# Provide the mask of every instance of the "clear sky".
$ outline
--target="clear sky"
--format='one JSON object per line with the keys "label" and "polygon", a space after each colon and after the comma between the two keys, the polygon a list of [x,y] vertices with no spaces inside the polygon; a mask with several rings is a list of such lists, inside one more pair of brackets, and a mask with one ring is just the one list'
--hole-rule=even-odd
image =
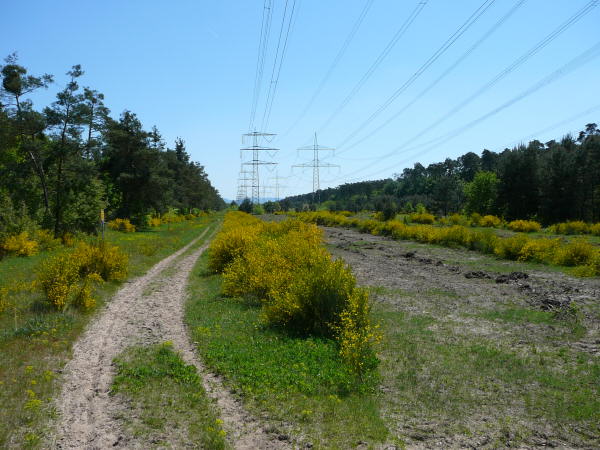
{"label": "clear sky", "polygon": [[[312,189],[312,171],[289,168],[312,157],[307,151],[299,155],[295,148],[309,143],[315,130],[320,144],[338,148],[334,157],[324,160],[342,167],[321,171],[322,187],[355,180],[385,178],[418,161],[427,164],[470,151],[499,150],[522,139],[538,138],[543,141],[577,131],[587,122],[600,122],[600,53],[595,45],[600,41],[600,5],[594,7],[531,56],[520,59],[588,4],[590,0],[399,0],[374,0],[345,52],[304,117],[296,121],[321,82],[369,0],[287,0],[287,19],[293,6],[294,14],[267,131],[280,134],[271,144],[282,150],[271,160],[279,163],[278,176],[286,177],[283,195],[308,192]],[[209,0],[33,1],[4,3],[1,10],[0,55],[17,51],[21,62],[32,74],[53,73],[57,82],[49,91],[32,97],[38,109],[47,104],[66,80],[64,74],[73,64],[81,64],[86,73],[81,84],[103,92],[114,117],[127,108],[138,115],[147,129],[156,124],[170,146],[176,137],[183,137],[193,158],[205,166],[210,178],[224,197],[235,198],[240,161],[241,134],[249,130],[264,0]],[[256,120],[260,129],[286,0],[273,0],[271,29]],[[414,11],[420,11],[385,57],[342,109],[338,109]],[[483,4],[485,12],[431,64],[420,69]],[[370,122],[361,127],[398,90],[398,96]],[[562,72],[554,72],[582,54]],[[261,180],[275,175],[264,169]],[[280,53],[288,25],[284,23]]]}

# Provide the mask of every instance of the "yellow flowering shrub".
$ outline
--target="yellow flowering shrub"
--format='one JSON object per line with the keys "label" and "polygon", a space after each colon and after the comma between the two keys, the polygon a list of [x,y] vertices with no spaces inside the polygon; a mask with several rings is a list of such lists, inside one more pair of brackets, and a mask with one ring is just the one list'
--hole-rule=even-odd
{"label": "yellow flowering shrub", "polygon": [[591,226],[583,221],[569,221],[567,222],[558,223],[548,227],[548,231],[555,234],[576,235],[582,234],[586,234],[590,233]]}
{"label": "yellow flowering shrub", "polygon": [[93,245],[81,242],[71,254],[73,258],[79,261],[80,269],[80,275],[85,276],[94,273],[98,274],[104,281],[115,280],[123,280],[127,277],[128,267],[128,255],[121,251],[119,247],[110,244],[104,241],[100,241]]}
{"label": "yellow flowering shrub", "polygon": [[208,266],[211,271],[217,273],[221,272],[237,257],[242,255],[244,250],[250,243],[254,241],[261,231],[262,227],[259,220],[247,214],[237,211],[233,212],[229,212],[225,217],[222,230],[213,240],[209,248],[209,257]]}
{"label": "yellow flowering shrub", "polygon": [[541,230],[541,224],[535,221],[525,220],[515,220],[507,223],[507,228],[513,231],[520,232],[536,232]]}
{"label": "yellow flowering shrub", "polygon": [[600,223],[597,223],[590,225],[590,233],[596,236],[600,236]]}
{"label": "yellow flowering shrub", "polygon": [[35,231],[33,235],[33,239],[38,243],[39,247],[43,250],[51,250],[61,245],[61,240],[55,238],[53,233],[48,230],[40,229]]}
{"label": "yellow flowering shrub", "polygon": [[528,239],[518,252],[518,261],[526,261],[545,262],[551,260],[560,245],[560,239]]}
{"label": "yellow flowering shrub", "polygon": [[107,223],[107,226],[112,230],[126,232],[135,232],[136,230],[135,225],[131,224],[130,219],[125,219],[117,218],[112,220]]}
{"label": "yellow flowering shrub", "polygon": [[93,245],[80,242],[76,248],[69,251],[44,260],[37,269],[37,285],[44,294],[48,303],[59,311],[64,311],[70,304],[87,309],[95,307],[95,300],[92,295],[94,286],[103,281],[124,279],[127,274],[128,256],[117,247],[103,242]]}
{"label": "yellow flowering shrub", "polygon": [[429,213],[425,212],[417,212],[409,215],[409,221],[413,223],[426,224],[433,224],[435,221],[435,216]]}
{"label": "yellow flowering shrub", "polygon": [[496,216],[492,215],[486,215],[482,217],[481,218],[478,225],[484,227],[492,227],[496,228],[501,226],[502,224],[502,219]]}
{"label": "yellow flowering shrub", "polygon": [[[600,248],[584,240],[568,243],[559,239],[533,238],[521,233],[510,237],[503,237],[496,234],[491,230],[474,230],[459,225],[444,227],[422,224],[407,224],[397,220],[382,222],[370,220],[349,219],[343,216],[324,211],[317,212],[295,213],[295,217],[303,221],[330,226],[355,227],[366,233],[386,235],[398,240],[410,240],[424,243],[448,246],[460,246],[497,256],[504,259],[541,262],[547,264],[581,267],[575,274],[600,275]],[[513,227],[535,231],[541,228],[540,223],[529,221],[514,221]],[[496,222],[501,219],[491,215],[490,221]],[[472,215],[470,219],[479,221],[483,218]],[[590,229],[593,230],[596,225],[592,225]],[[598,226],[598,234],[600,234],[600,226]]]}
{"label": "yellow flowering shrub", "polygon": [[11,236],[6,239],[2,245],[2,248],[5,252],[19,256],[32,256],[38,252],[38,243],[35,241],[30,239],[28,231],[24,231],[17,235]]}
{"label": "yellow flowering shrub", "polygon": [[157,227],[161,225],[162,223],[161,219],[158,217],[151,217],[149,221],[149,226],[152,227]]}
{"label": "yellow flowering shrub", "polygon": [[554,256],[554,263],[566,266],[585,266],[591,263],[595,256],[600,253],[600,249],[584,239],[578,238],[556,249]]}
{"label": "yellow flowering shrub", "polygon": [[371,345],[377,341],[374,327],[370,325],[369,314],[370,307],[367,292],[358,287],[349,267],[341,260],[333,261],[322,243],[322,233],[315,225],[308,225],[296,220],[290,220],[279,223],[263,222],[245,213],[231,212],[226,215],[223,229],[216,237],[209,257],[212,269],[223,273],[222,291],[228,296],[249,298],[259,303],[262,309],[263,320],[268,324],[281,326],[297,333],[326,336],[336,338],[340,346],[340,354],[351,369],[361,373],[374,365],[376,361]]}
{"label": "yellow flowering shrub", "polygon": [[338,325],[335,328],[340,347],[340,354],[342,358],[354,373],[361,374],[375,367],[377,363],[377,359],[373,351],[374,346],[380,343],[382,338],[378,325],[372,325],[369,319],[370,304],[367,292],[362,289],[355,289],[348,301],[347,307],[341,312]]}
{"label": "yellow flowering shrub", "polygon": [[37,281],[49,304],[59,311],[64,311],[73,300],[76,294],[80,278],[79,272],[80,268],[79,262],[76,259],[72,258],[70,253],[65,253],[44,260],[37,271]]}
{"label": "yellow flowering shrub", "polygon": [[452,214],[452,215],[440,218],[439,223],[443,225],[456,225],[469,226],[471,223],[471,219],[463,215],[456,213]]}

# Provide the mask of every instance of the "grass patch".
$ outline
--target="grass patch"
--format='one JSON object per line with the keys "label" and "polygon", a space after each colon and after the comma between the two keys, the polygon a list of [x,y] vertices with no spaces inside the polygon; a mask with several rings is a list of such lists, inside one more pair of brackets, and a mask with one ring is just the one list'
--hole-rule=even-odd
{"label": "grass patch", "polygon": [[513,307],[502,310],[492,310],[481,313],[480,316],[488,320],[500,320],[506,322],[521,324],[527,323],[538,324],[556,324],[557,322],[554,313],[547,311],[536,310],[524,308]]}
{"label": "grass patch", "polygon": [[[557,435],[568,436],[589,446],[593,442],[584,436],[598,436],[600,419],[600,358],[563,347],[550,351],[538,351],[534,345],[527,351],[516,351],[480,337],[457,336],[442,326],[431,326],[443,324],[428,316],[416,316],[376,306],[376,315],[383,325],[386,336],[383,347],[381,368],[386,388],[394,392],[382,398],[384,409],[390,412],[398,423],[436,423],[435,435],[482,433],[498,437],[500,446],[508,444],[502,440],[507,426],[516,439],[526,439],[536,425],[551,428]],[[550,316],[513,311],[499,314],[495,317],[517,320],[550,321]],[[514,425],[507,425],[505,419],[513,417]]]}
{"label": "grass patch", "polygon": [[171,447],[175,448],[192,447],[208,448],[217,450],[229,448],[225,440],[225,432],[222,428],[213,404],[203,388],[201,380],[194,367],[185,363],[168,342],[161,345],[146,347],[135,347],[128,349],[115,359],[117,374],[113,383],[111,394],[123,396],[127,401],[128,410],[121,418],[125,423],[126,429],[134,438],[141,437],[144,442],[151,442],[157,448]]}
{"label": "grass patch", "polygon": [[[42,295],[38,292],[21,292],[15,298],[15,308],[0,314],[0,402],[3,406],[0,410],[0,448],[40,447],[47,431],[46,426],[48,419],[54,416],[51,400],[60,387],[55,376],[69,359],[71,346],[94,314],[72,309],[61,314],[48,309],[42,301]],[[200,234],[202,230],[214,222],[214,217],[161,226],[149,231],[128,233],[106,230],[105,237],[106,241],[123,249],[129,256],[129,278],[139,276],[160,260],[182,247]],[[30,257],[9,256],[0,261],[0,288],[33,281],[35,275],[34,270],[43,260],[65,250],[60,247],[52,251],[45,251]],[[114,294],[122,283],[108,281],[97,288],[95,296],[98,300],[97,310]]]}
{"label": "grass patch", "polygon": [[333,340],[295,337],[273,328],[265,328],[260,323],[260,307],[220,296],[220,276],[207,274],[207,258],[204,254],[192,272],[189,288],[191,294],[186,313],[188,324],[198,345],[200,355],[211,370],[223,376],[227,385],[240,395],[251,410],[268,419],[273,431],[283,433],[289,430],[302,438],[303,443],[309,442],[318,448],[348,448],[356,446],[359,441],[380,442],[386,439],[387,431],[379,413],[378,402],[374,392],[376,378],[364,379],[357,388],[355,378],[339,358],[337,346]]}

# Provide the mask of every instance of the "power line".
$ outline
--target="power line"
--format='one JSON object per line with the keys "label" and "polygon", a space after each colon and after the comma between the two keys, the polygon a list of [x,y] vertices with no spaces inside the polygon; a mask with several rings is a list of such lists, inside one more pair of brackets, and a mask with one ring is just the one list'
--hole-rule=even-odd
{"label": "power line", "polygon": [[312,106],[341,60],[356,34],[372,5],[375,0],[367,0],[361,12],[350,31],[322,80],[320,82],[317,88],[299,115],[289,128],[283,133],[282,137],[287,136],[298,124],[305,116]]}
{"label": "power line", "polygon": [[358,82],[325,122],[319,129],[318,132],[321,133],[339,114],[364,85],[383,61],[388,55],[399,40],[403,36],[414,21],[424,8],[428,1],[429,0],[419,0],[417,4],[408,17],[402,24],[395,34]]}
{"label": "power line", "polygon": [[[368,139],[395,120],[411,106],[419,100],[457,67],[470,55],[502,25],[524,4],[526,0],[520,0],[503,16],[479,39],[466,51],[449,67],[439,76],[397,112],[380,125],[360,139],[356,141],[351,145],[338,152],[338,154],[345,153]],[[377,158],[363,158],[363,161],[367,159],[372,160]],[[346,139],[343,144],[345,144],[349,139]]]}
{"label": "power line", "polygon": [[[540,80],[516,96],[485,114],[460,127],[422,144],[414,146],[406,150],[418,149],[429,144],[427,148],[398,163],[367,175],[369,177],[376,175],[382,172],[391,170],[399,165],[404,164],[438,147],[440,143],[453,139],[458,136],[477,125],[536,92],[555,81],[565,76],[581,67],[593,59],[600,56],[600,41],[553,72]],[[397,148],[377,161],[349,174],[352,175],[360,172],[370,167],[388,157],[392,155],[399,150],[405,148],[405,144]],[[338,179],[327,181],[332,182]]]}
{"label": "power line", "polygon": [[556,129],[583,117],[587,116],[593,112],[600,110],[600,104],[595,105],[595,106],[588,108],[560,121],[554,123],[527,136],[517,140],[512,141],[509,143],[501,147],[502,149],[507,148],[513,147],[519,143],[527,142],[536,137]]}
{"label": "power line", "polygon": [[372,163],[352,173],[357,173],[371,167],[379,162],[392,156],[412,143],[428,133],[453,115],[493,86],[540,51],[572,25],[593,9],[597,4],[599,0],[592,0],[544,38],[500,72],[493,78],[465,100],[464,100],[441,117],[423,129],[397,148],[383,155]]}
{"label": "power line", "polygon": [[293,0],[291,11],[289,16],[287,29],[280,58],[279,59],[279,65],[276,71],[282,35],[285,23],[286,15],[288,4],[288,0],[286,0],[279,36],[276,53],[275,55],[269,88],[265,106],[265,110],[263,114],[261,129],[266,129],[268,125],[280,75],[287,48],[288,40],[292,26],[296,3],[296,0]]}
{"label": "power line", "polygon": [[253,130],[255,116],[261,89],[263,75],[269,36],[272,12],[272,0],[264,0],[261,28],[261,32],[259,42],[259,49],[257,59],[253,96],[249,126],[249,131]]}
{"label": "power line", "polygon": [[367,126],[386,109],[409,87],[438,59],[485,13],[496,0],[485,0],[469,17],[425,62],[417,71],[413,74],[381,105],[357,128],[338,145],[338,149],[343,146]]}

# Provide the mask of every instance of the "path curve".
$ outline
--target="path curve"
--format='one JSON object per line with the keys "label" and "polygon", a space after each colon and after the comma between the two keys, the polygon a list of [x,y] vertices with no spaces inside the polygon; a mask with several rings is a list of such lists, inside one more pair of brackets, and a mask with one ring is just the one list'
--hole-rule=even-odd
{"label": "path curve", "polygon": [[242,406],[222,385],[219,379],[209,373],[198,358],[188,335],[184,322],[187,279],[197,260],[207,247],[210,238],[199,248],[187,254],[188,250],[207,234],[208,227],[196,238],[181,249],[157,263],[144,275],[125,283],[76,343],[73,348],[73,356],[65,368],[61,395],[57,401],[57,408],[59,415],[56,436],[52,447],[62,449],[139,448],[141,443],[132,441],[123,433],[117,416],[122,413],[124,407],[117,398],[108,395],[115,372],[112,360],[126,348],[133,345],[146,345],[170,341],[186,362],[195,366],[201,375],[208,395],[216,400],[224,425],[236,449],[279,449],[287,446],[264,431]]}

